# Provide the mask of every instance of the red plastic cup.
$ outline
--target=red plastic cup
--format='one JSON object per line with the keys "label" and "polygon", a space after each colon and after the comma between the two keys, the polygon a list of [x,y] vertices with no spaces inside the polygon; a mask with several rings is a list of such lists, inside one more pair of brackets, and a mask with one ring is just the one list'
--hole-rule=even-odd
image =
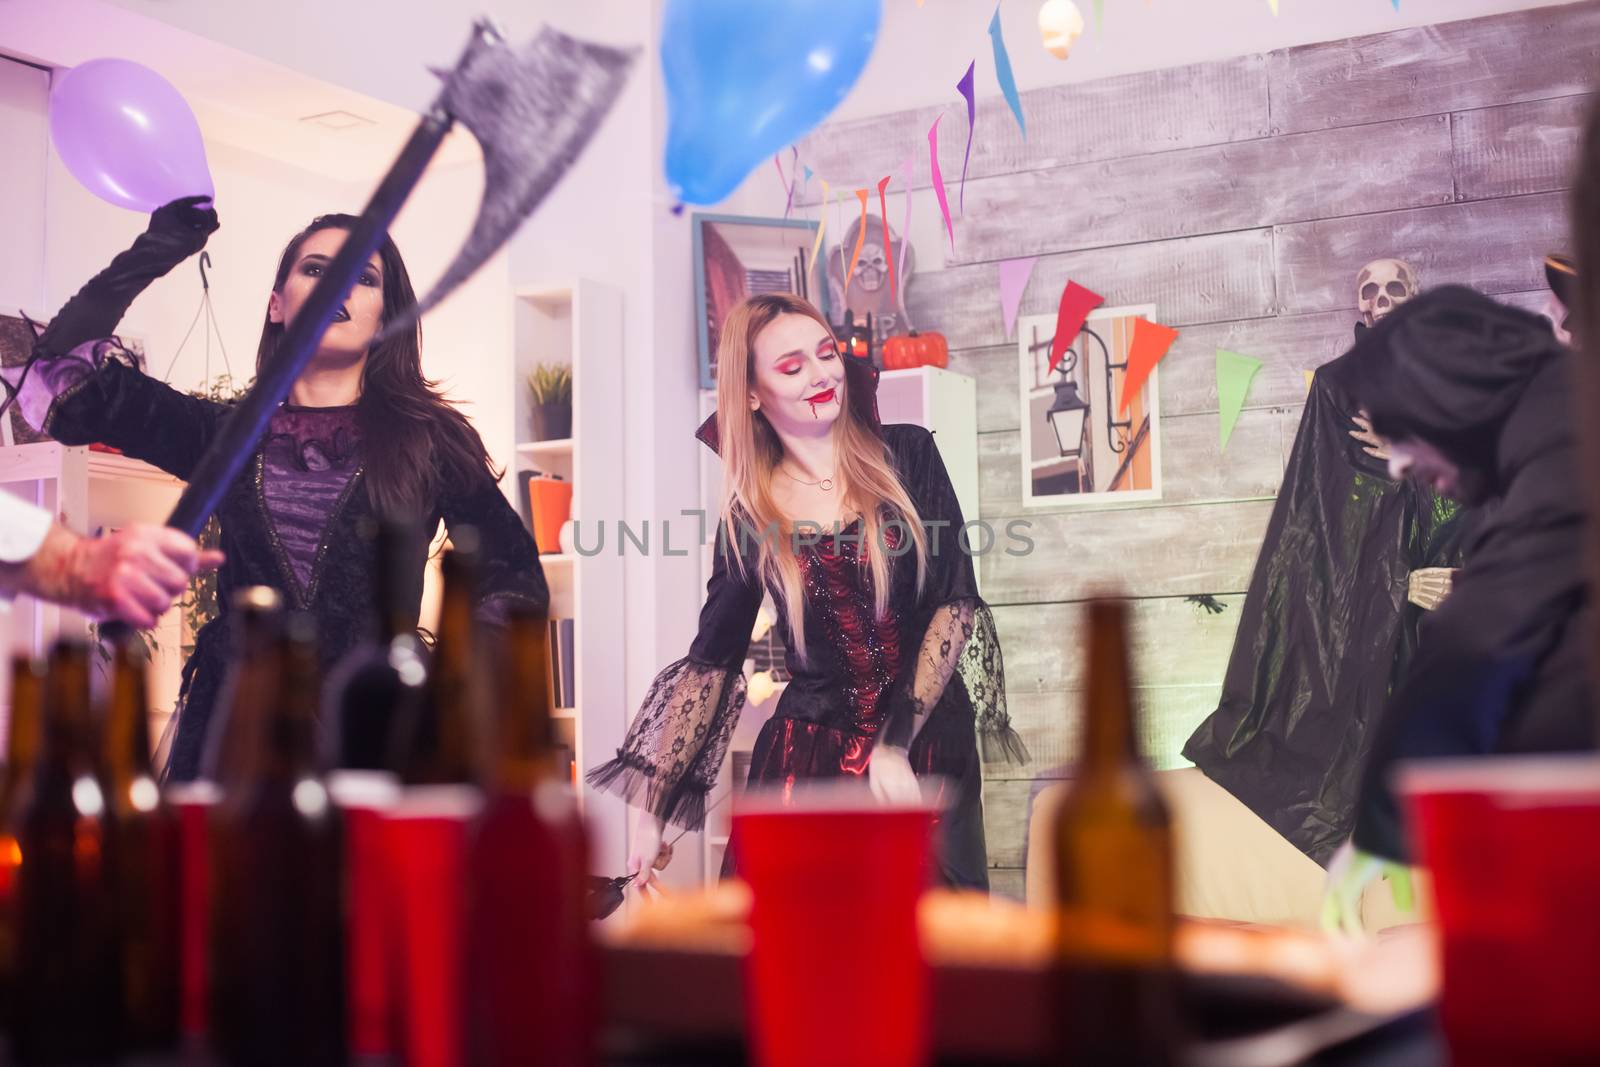
{"label": "red plastic cup", "polygon": [[[920,1067],[929,1061],[929,975],[918,936],[917,907],[927,879],[933,807],[876,808],[862,790],[822,786],[792,796],[748,794],[734,816],[738,870],[752,888],[752,947],[745,972],[750,1046],[760,1067]],[[841,1009],[850,1019],[847,1028],[838,1026]]]}
{"label": "red plastic cup", "polygon": [[351,1053],[359,1057],[380,1057],[393,1052],[393,1028],[389,1000],[390,971],[387,946],[390,933],[397,923],[387,917],[393,882],[388,869],[388,853],[382,818],[398,799],[399,789],[395,776],[381,772],[341,770],[328,777],[329,792],[344,814],[347,888],[347,1020]]}
{"label": "red plastic cup", "polygon": [[382,817],[390,885],[392,1014],[397,1026],[396,1045],[407,1067],[458,1067],[467,1061],[466,992],[467,875],[474,825],[483,803],[479,790],[464,786],[407,787]]}
{"label": "red plastic cup", "polygon": [[1442,943],[1441,1019],[1454,1065],[1600,1063],[1600,847],[1600,758],[1588,755],[1437,761],[1403,766],[1398,781],[1413,813],[1422,859],[1431,872]]}
{"label": "red plastic cup", "polygon": [[562,784],[544,783],[531,792],[490,794],[475,836],[470,874],[471,992],[474,1063],[482,1067],[538,1063],[552,1067],[580,1067],[593,1062],[598,1009],[597,960],[586,909],[587,842],[574,794]]}
{"label": "red plastic cup", "polygon": [[208,970],[210,909],[209,884],[209,812],[221,800],[222,792],[214,783],[201,781],[174,786],[167,791],[167,800],[176,811],[178,827],[179,956],[180,1032],[186,1044],[195,1045],[203,1039],[208,1026],[209,976]]}

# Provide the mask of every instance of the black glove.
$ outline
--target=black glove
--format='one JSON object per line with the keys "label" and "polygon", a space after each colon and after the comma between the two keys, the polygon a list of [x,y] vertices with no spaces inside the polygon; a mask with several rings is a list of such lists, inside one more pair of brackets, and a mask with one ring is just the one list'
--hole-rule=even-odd
{"label": "black glove", "polygon": [[208,195],[182,198],[169,202],[152,213],[145,235],[165,247],[170,247],[180,260],[196,253],[203,249],[210,234],[216,231],[220,225],[217,213]]}
{"label": "black glove", "polygon": [[107,267],[81,288],[52,320],[36,342],[33,351],[44,359],[64,355],[85,342],[111,336],[131,303],[153,281],[204,247],[208,236],[219,227],[218,217],[207,196],[191,196],[170,202],[153,212],[146,230]]}

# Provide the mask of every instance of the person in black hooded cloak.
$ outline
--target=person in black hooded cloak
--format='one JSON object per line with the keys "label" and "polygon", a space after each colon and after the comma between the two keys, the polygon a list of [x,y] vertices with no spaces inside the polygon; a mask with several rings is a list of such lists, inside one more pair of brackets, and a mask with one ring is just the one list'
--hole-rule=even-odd
{"label": "person in black hooded cloak", "polygon": [[1445,287],[1418,298],[1397,311],[1331,367],[1331,377],[1370,411],[1372,426],[1393,454],[1392,470],[1470,504],[1488,505],[1465,547],[1465,560],[1450,597],[1422,623],[1419,650],[1384,711],[1363,775],[1353,841],[1355,850],[1392,861],[1409,861],[1409,847],[1388,777],[1397,759],[1593,749],[1596,737],[1592,686],[1586,657],[1593,621],[1583,557],[1589,506],[1579,478],[1573,353],[1556,339],[1545,320],[1461,287]]}
{"label": "person in black hooded cloak", "polygon": [[[1389,477],[1387,456],[1364,431],[1367,419],[1348,385],[1329,374],[1339,361],[1323,366],[1313,379],[1292,452],[1247,593],[1218,708],[1194,731],[1182,754],[1311,858],[1324,866],[1351,831],[1361,770],[1381,708],[1415,651],[1418,619],[1449,592],[1450,569],[1460,564],[1462,535],[1472,517],[1428,489]],[[1365,320],[1356,326],[1357,341],[1370,330]]]}

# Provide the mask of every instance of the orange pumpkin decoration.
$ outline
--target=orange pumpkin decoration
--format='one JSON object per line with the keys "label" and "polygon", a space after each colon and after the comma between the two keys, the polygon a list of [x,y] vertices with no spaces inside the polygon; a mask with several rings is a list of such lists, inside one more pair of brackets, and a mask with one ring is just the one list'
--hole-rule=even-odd
{"label": "orange pumpkin decoration", "polygon": [[887,339],[883,346],[883,362],[885,370],[897,370],[910,368],[916,365],[916,355],[919,337],[914,333],[908,336],[894,336]]}
{"label": "orange pumpkin decoration", "polygon": [[944,335],[936,331],[920,334],[919,365],[948,368],[948,344]]}

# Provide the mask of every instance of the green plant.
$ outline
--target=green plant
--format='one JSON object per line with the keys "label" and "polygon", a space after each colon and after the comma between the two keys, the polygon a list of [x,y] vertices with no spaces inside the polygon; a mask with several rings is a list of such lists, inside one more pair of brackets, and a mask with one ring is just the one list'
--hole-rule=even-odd
{"label": "green plant", "polygon": [[560,364],[538,364],[528,378],[528,382],[534,405],[565,405],[571,403],[572,391],[572,373],[570,365]]}
{"label": "green plant", "polygon": [[[130,640],[138,658],[147,663],[151,662],[160,648],[153,629],[149,630],[131,630]],[[101,627],[99,623],[90,623],[89,630],[92,647],[102,670],[108,667],[112,660],[112,648],[101,638]]]}

